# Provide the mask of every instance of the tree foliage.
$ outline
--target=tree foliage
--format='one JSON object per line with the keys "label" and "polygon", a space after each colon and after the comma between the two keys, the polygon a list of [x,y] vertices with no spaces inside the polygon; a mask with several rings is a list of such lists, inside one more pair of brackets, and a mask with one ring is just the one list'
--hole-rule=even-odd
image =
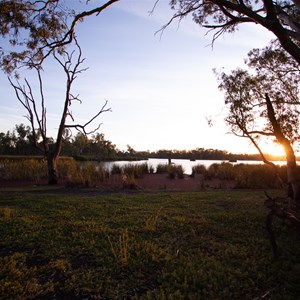
{"label": "tree foliage", "polygon": [[237,29],[238,25],[245,23],[252,23],[257,24],[272,32],[279,41],[282,47],[300,64],[300,50],[299,46],[300,40],[300,0],[273,1],[269,0],[241,0],[237,1],[231,0],[170,0],[171,9],[177,10],[172,18],[163,28],[167,27],[174,19],[181,19],[188,15],[192,15],[195,22],[200,25],[211,30],[215,30],[213,41],[225,32],[231,32]]}
{"label": "tree foliage", "polygon": [[240,136],[249,138],[256,147],[265,163],[271,164],[276,170],[276,166],[266,160],[259,145],[259,139],[262,137],[270,137],[282,145],[285,151],[287,164],[287,175],[289,191],[295,207],[300,207],[300,180],[295,153],[293,146],[299,141],[299,116],[300,112],[299,107],[299,90],[300,76],[298,64],[294,59],[281,48],[276,47],[276,43],[261,50],[257,49],[252,50],[248,55],[247,65],[251,70],[236,69],[229,74],[221,73],[219,77],[220,84],[219,88],[225,92],[225,103],[228,105],[229,111],[226,121],[231,128],[232,132]]}
{"label": "tree foliage", "polygon": [[298,63],[286,52],[274,43],[263,49],[255,49],[249,52],[246,62],[248,69],[237,69],[228,74],[222,72],[219,76],[219,89],[225,92],[225,104],[228,104],[229,112],[226,121],[229,125],[233,133],[239,136],[251,135],[256,141],[259,136],[270,137],[275,137],[274,128],[268,115],[268,111],[266,105],[266,94],[268,94],[275,112],[275,116],[283,134],[292,144],[299,140],[299,116],[300,112],[299,107],[299,91],[300,75]]}
{"label": "tree foliage", "polygon": [[[61,0],[42,0],[38,1],[10,0],[2,0],[0,3],[0,37],[2,37],[0,48],[0,66],[5,72],[10,73],[20,66],[30,66],[40,64],[54,49],[62,47],[72,42],[74,36],[76,24],[88,16],[100,13],[112,4],[120,0],[111,0],[106,2],[99,6],[94,5],[92,9],[90,1],[86,1],[88,10],[82,11],[78,11],[66,5],[66,2]],[[80,0],[75,0],[73,3],[69,2],[68,4],[80,3]]]}

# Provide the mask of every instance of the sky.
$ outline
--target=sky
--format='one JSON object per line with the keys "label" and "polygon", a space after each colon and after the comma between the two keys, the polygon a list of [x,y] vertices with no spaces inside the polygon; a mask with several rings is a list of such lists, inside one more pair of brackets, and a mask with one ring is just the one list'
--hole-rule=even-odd
{"label": "sky", "polygon": [[[120,149],[125,150],[128,144],[137,151],[166,149],[189,150],[199,148],[225,150],[234,153],[257,153],[247,140],[236,137],[230,133],[224,122],[226,111],[223,94],[218,90],[218,83],[212,69],[228,72],[238,67],[243,67],[247,53],[252,49],[265,47],[273,36],[267,31],[255,25],[242,25],[238,31],[232,34],[226,34],[218,38],[212,47],[212,35],[188,18],[172,24],[162,32],[157,33],[169,20],[173,13],[168,4],[169,0],[161,0],[151,15],[150,12],[156,0],[121,0],[96,17],[87,18],[76,26],[76,35],[83,52],[85,59],[83,66],[89,69],[78,75],[73,87],[73,93],[79,96],[83,103],[74,102],[71,109],[76,123],[85,123],[108,101],[107,105],[112,111],[101,115],[98,122],[102,123],[99,131]],[[59,124],[63,105],[65,88],[65,78],[63,72],[54,61],[49,59],[45,64],[43,75],[47,109],[48,132],[54,137]],[[0,72],[0,132],[12,131],[16,124],[29,124],[24,116],[26,112],[17,99],[5,75]],[[37,88],[34,73],[30,72],[26,76],[33,88]],[[275,153],[274,146],[268,145],[263,151]],[[214,123],[211,128],[206,120],[211,118]],[[74,4],[74,0],[67,0],[67,4]],[[95,1],[96,4],[105,1]]]}

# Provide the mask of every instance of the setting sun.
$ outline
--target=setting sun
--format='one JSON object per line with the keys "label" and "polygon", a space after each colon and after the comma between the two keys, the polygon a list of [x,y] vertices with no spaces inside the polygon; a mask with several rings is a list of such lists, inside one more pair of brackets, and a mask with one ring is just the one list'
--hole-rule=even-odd
{"label": "setting sun", "polygon": [[273,156],[280,157],[285,157],[285,153],[284,149],[280,144],[274,143],[270,143],[266,145],[264,153],[267,153]]}

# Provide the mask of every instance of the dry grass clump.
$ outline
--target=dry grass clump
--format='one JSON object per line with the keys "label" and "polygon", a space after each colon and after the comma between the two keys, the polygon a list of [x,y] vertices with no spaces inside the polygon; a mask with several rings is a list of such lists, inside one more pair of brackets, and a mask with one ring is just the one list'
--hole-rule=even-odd
{"label": "dry grass clump", "polygon": [[157,166],[156,173],[159,174],[163,174],[167,173],[168,178],[174,179],[176,176],[180,179],[184,178],[184,168],[181,166],[183,165],[167,164],[160,164]]}
{"label": "dry grass clump", "polygon": [[68,187],[96,187],[107,178],[109,177],[109,173],[107,171],[102,165],[97,165],[96,167],[94,163],[90,163],[78,164],[77,162],[77,166],[75,169],[71,169],[68,173],[66,185]]}
{"label": "dry grass clump", "polygon": [[[206,169],[204,165],[197,165],[192,168],[192,177],[197,174],[201,174],[205,180],[211,180],[215,179],[224,180],[232,180],[236,181],[236,188],[280,188],[280,183],[273,169],[269,165],[255,164],[251,165],[247,164],[235,164],[224,162],[219,164],[215,163],[211,165]],[[280,174],[283,179],[287,178],[286,177],[286,168],[287,167],[283,166],[278,168]]]}
{"label": "dry grass clump", "polygon": [[43,159],[39,158],[40,159],[6,159],[1,161],[0,166],[0,180],[28,180],[37,182],[39,179],[47,177],[47,167],[46,163]]}

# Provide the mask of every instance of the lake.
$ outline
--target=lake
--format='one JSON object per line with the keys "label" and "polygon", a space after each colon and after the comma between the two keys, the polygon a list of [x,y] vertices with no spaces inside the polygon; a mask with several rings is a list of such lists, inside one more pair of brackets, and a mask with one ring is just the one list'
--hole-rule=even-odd
{"label": "lake", "polygon": [[[134,161],[124,161],[104,162],[103,164],[106,169],[111,170],[112,166],[115,165],[122,166],[130,164],[134,165],[137,164],[137,165],[146,163],[149,169],[151,166],[154,170],[155,173],[156,171],[157,165],[162,164],[168,164],[168,159],[149,158],[151,159],[146,160]],[[219,164],[223,162],[228,162],[228,160],[199,160],[191,161],[187,159],[172,159],[172,163],[176,165],[180,165],[183,167],[185,175],[186,174],[191,174],[192,172],[192,167],[196,165],[203,165],[207,168],[211,165],[215,163]],[[237,164],[241,163],[248,164],[263,164],[263,162],[261,161],[246,160],[242,160],[234,163],[232,164]],[[277,162],[273,162],[277,165],[283,165],[287,163],[284,161],[275,161]]]}

